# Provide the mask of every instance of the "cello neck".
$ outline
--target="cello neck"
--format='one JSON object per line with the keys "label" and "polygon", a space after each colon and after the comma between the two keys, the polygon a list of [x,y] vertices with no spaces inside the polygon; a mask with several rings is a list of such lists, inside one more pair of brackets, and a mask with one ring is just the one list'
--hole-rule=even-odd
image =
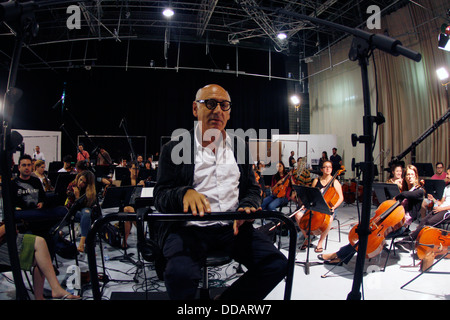
{"label": "cello neck", "polygon": [[401,205],[400,201],[396,201],[393,205],[382,214],[381,215],[379,219],[382,221],[388,217],[399,205]]}

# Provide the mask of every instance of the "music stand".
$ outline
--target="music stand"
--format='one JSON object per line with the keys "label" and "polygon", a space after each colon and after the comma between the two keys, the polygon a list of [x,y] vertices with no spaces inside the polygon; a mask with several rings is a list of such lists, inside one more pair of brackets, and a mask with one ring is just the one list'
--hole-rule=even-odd
{"label": "music stand", "polygon": [[430,163],[416,163],[413,165],[417,168],[419,176],[424,177],[429,177],[433,176],[434,172],[433,165]]}
{"label": "music stand", "polygon": [[119,207],[119,211],[123,211],[124,207],[134,203],[136,196],[140,194],[142,186],[122,186],[120,187],[116,187],[108,188],[106,191],[105,197],[102,204],[102,209]]}
{"label": "music stand", "polygon": [[115,174],[116,180],[125,180],[130,178],[130,173],[129,168],[123,167],[117,167],[113,170],[115,170]]}
{"label": "music stand", "polygon": [[435,199],[439,200],[442,198],[444,190],[446,185],[445,180],[437,179],[425,179],[425,181],[424,188],[427,194],[431,194]]}
{"label": "music stand", "polygon": [[305,262],[296,262],[296,264],[305,265],[305,274],[309,274],[309,267],[313,265],[320,265],[324,263],[318,262],[313,263],[309,262],[309,246],[311,239],[311,221],[314,211],[330,215],[334,214],[333,213],[328,206],[319,188],[305,186],[301,186],[293,185],[293,187],[306,209],[311,210],[309,222],[308,227],[308,239],[307,256]]}
{"label": "music stand", "polygon": [[392,199],[400,193],[400,191],[397,185],[398,184],[390,183],[376,183],[374,182],[372,186],[372,187],[379,202],[381,203],[387,200],[391,200]]}
{"label": "music stand", "polygon": [[[111,187],[106,190],[105,197],[102,204],[102,209],[119,207],[119,212],[123,212],[124,208],[129,205],[133,205],[137,196],[139,196],[141,192],[142,186],[125,186],[121,187]],[[123,259],[127,260],[136,265],[136,263],[128,256],[126,247],[124,247],[124,254]],[[110,259],[114,261],[114,258]]]}

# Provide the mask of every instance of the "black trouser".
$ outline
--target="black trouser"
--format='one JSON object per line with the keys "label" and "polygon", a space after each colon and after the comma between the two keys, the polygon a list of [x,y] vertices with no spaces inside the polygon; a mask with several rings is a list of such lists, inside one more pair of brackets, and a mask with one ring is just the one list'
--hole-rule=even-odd
{"label": "black trouser", "polygon": [[441,211],[436,213],[432,213],[428,214],[424,219],[423,218],[417,228],[412,232],[410,236],[412,240],[416,240],[421,230],[426,226],[433,226],[431,227],[437,226],[446,220],[449,215],[449,214],[446,213],[449,211]]}
{"label": "black trouser", "polygon": [[208,253],[213,250],[222,250],[232,258],[246,267],[249,270],[221,294],[220,299],[262,300],[285,277],[287,269],[287,259],[280,251],[276,249],[267,236],[253,228],[252,224],[246,223],[239,228],[238,236],[234,236],[232,226],[196,227],[181,227],[169,234],[164,244],[163,253],[167,260],[164,277],[168,293],[171,299],[182,300],[195,298],[197,288],[202,277],[201,270]]}

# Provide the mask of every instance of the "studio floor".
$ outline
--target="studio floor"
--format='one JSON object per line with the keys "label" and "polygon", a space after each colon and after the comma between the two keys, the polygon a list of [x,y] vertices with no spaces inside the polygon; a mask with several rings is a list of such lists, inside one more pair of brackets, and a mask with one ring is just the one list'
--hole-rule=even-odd
{"label": "studio floor", "polygon": [[[423,274],[408,284],[406,284],[420,274],[419,261],[413,259],[411,252],[397,248],[395,255],[391,252],[385,270],[383,270],[387,255],[386,249],[377,257],[365,260],[363,281],[360,292],[363,300],[450,300],[450,274],[444,274],[450,271],[450,260],[444,259],[434,266],[431,271]],[[157,278],[153,264],[138,259],[136,247],[136,229],[133,227],[129,240],[128,259],[124,259],[124,252],[103,243],[103,255],[106,259],[104,271],[102,264],[102,256],[99,246],[96,246],[97,267],[99,274],[105,274],[110,281],[100,282],[102,300],[168,300],[164,283]],[[305,268],[300,262],[305,262],[307,253],[298,249],[302,241],[298,238],[297,243],[296,261],[291,300],[345,300],[352,290],[356,260],[356,255],[348,265],[338,266],[315,264],[318,260],[314,248],[310,248],[310,272],[306,275]],[[356,205],[344,205],[339,208],[338,217],[341,226],[340,230],[341,242],[337,222],[333,222],[333,228],[330,232],[325,252],[335,252],[342,246],[348,243],[348,233],[358,220],[358,211]],[[233,262],[228,265],[210,270],[210,286],[216,289],[229,285],[240,275],[236,273],[238,265]],[[0,274],[0,300],[15,300],[15,286],[10,272]],[[58,278],[64,286],[68,277],[67,269],[74,264],[74,260],[68,260],[58,257]],[[283,300],[285,287],[284,280],[267,296],[266,300]],[[82,285],[81,293],[83,300],[93,300],[92,286],[88,283]],[[82,273],[89,271],[86,253],[79,256],[79,266]],[[284,235],[281,239],[281,250],[288,255],[288,237]],[[288,207],[283,210],[288,212]]]}

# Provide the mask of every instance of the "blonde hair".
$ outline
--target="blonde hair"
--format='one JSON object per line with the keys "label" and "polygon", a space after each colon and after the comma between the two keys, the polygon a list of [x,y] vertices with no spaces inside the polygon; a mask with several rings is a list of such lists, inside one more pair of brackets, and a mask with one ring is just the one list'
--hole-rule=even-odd
{"label": "blonde hair", "polygon": [[84,194],[86,194],[86,204],[89,208],[90,207],[95,203],[96,199],[95,175],[94,175],[91,171],[87,170],[77,174],[74,181],[77,186],[79,180],[83,175],[86,179],[86,186]]}
{"label": "blonde hair", "polygon": [[36,170],[36,168],[37,168],[44,164],[45,166],[45,162],[42,160],[37,160],[34,165],[34,169]]}

